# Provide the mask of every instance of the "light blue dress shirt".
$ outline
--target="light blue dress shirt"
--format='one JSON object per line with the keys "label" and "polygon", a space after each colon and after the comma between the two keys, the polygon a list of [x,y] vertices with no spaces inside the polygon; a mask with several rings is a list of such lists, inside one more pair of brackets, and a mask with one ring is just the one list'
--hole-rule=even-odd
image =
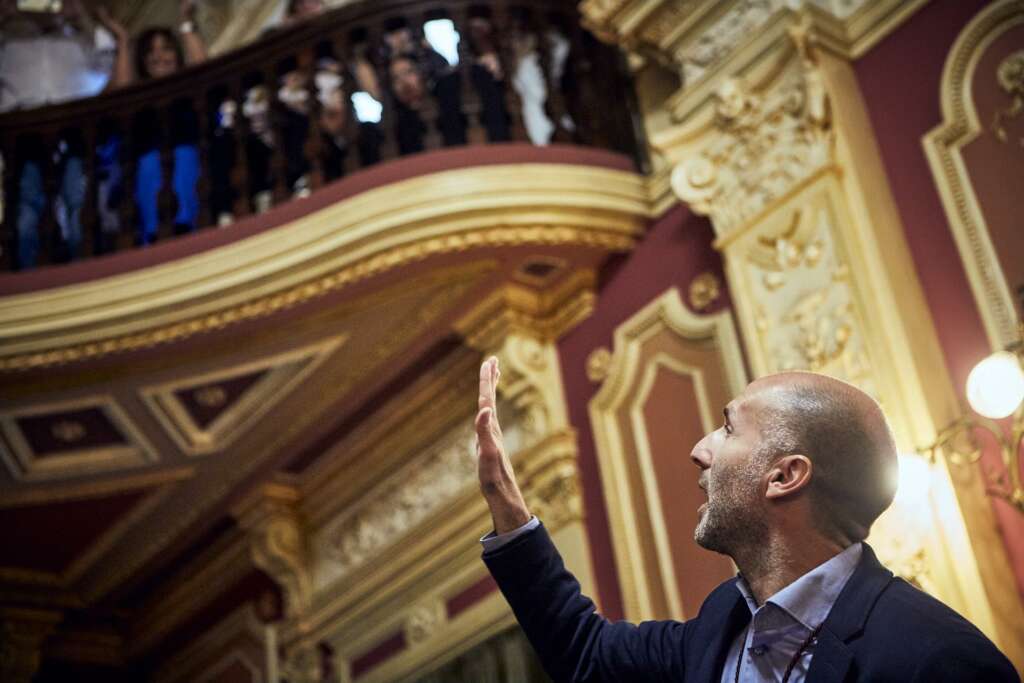
{"label": "light blue dress shirt", "polygon": [[[736,668],[742,656],[739,680],[743,683],[779,683],[792,659],[810,634],[824,622],[835,601],[857,567],[862,554],[862,544],[856,543],[799,578],[766,600],[765,604],[758,606],[745,580],[739,575],[736,585],[752,614],[751,624],[735,638],[730,648],[720,682],[729,683],[735,682]],[[491,533],[481,539],[485,552],[495,550],[539,526],[539,519],[533,517],[521,527],[501,535]],[[803,683],[806,679],[815,645],[814,640],[805,649],[790,675],[789,683]]]}
{"label": "light blue dress shirt", "polygon": [[[862,554],[862,544],[856,543],[799,578],[769,598],[759,608],[744,578],[739,576],[736,585],[753,615],[749,627],[738,635],[731,645],[722,674],[721,683],[733,683],[742,652],[742,661],[739,680],[743,683],[781,682],[788,665],[811,633],[824,622],[840,593],[854,572]],[[806,680],[815,644],[812,640],[796,663],[790,676],[789,683],[802,683]]]}

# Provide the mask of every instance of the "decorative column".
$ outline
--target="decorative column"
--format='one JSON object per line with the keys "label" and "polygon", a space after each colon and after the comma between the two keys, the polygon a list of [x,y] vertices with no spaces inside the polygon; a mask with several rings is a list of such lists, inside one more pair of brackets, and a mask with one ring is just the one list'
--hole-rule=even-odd
{"label": "decorative column", "polygon": [[30,683],[41,665],[41,650],[45,641],[55,630],[57,625],[62,619],[62,615],[58,612],[37,609],[5,607],[0,609],[0,679],[6,683]]}
{"label": "decorative column", "polygon": [[483,357],[498,356],[501,372],[498,415],[511,411],[517,428],[512,442],[505,436],[509,454],[515,454],[514,463],[518,479],[529,507],[555,535],[570,567],[576,572],[586,591],[593,587],[589,553],[582,521],[582,498],[576,462],[577,453],[575,432],[570,426],[555,340],[591,313],[594,300],[594,276],[590,271],[581,271],[568,277],[564,284],[549,292],[541,292],[516,284],[507,285],[463,316],[455,325],[469,346],[482,352]]}
{"label": "decorative column", "polygon": [[[819,47],[811,21],[792,22],[788,36],[738,76],[722,79],[704,114],[695,114],[672,156],[680,160],[671,173],[671,188],[694,210],[712,218],[749,359],[755,376],[791,369],[814,370],[850,381],[879,399],[891,421],[902,453],[913,454],[956,414],[956,404],[937,341],[852,68],[844,58]],[[1018,599],[1007,610],[1005,589],[1014,584],[1008,561],[994,538],[995,526],[977,477],[957,475],[955,484],[942,464],[937,471],[922,470],[916,478],[931,490],[911,501],[902,487],[894,506],[877,523],[870,539],[889,566],[911,568],[912,578],[972,620],[1018,662],[1024,657],[1019,638],[1024,615]],[[906,456],[904,469],[919,462],[917,455]]]}

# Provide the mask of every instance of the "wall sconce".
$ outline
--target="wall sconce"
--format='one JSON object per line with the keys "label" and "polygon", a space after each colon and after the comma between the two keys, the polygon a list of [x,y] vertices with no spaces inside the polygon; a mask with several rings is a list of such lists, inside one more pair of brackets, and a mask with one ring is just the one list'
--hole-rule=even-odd
{"label": "wall sconce", "polygon": [[[972,465],[981,459],[983,447],[976,435],[979,429],[989,433],[1001,449],[1002,469],[995,472],[984,472],[987,493],[1006,501],[1024,514],[1024,487],[1021,480],[1020,453],[1024,438],[1024,321],[1019,327],[1021,339],[1005,350],[994,353],[977,364],[969,374],[966,385],[967,400],[976,415],[966,415],[939,432],[934,443],[922,450],[932,462],[943,452],[948,462],[960,466]],[[1008,434],[997,420],[1013,416]]]}

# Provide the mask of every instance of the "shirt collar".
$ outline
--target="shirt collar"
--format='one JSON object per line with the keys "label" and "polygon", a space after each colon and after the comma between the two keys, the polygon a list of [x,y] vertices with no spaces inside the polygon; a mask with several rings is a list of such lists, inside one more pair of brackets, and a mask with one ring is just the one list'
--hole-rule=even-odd
{"label": "shirt collar", "polygon": [[[808,629],[812,630],[824,622],[832,606],[859,563],[863,550],[862,543],[855,543],[827,561],[816,567],[771,596],[766,602],[784,610]],[[739,575],[736,585],[743,596],[752,614],[758,611],[757,603],[746,581]]]}

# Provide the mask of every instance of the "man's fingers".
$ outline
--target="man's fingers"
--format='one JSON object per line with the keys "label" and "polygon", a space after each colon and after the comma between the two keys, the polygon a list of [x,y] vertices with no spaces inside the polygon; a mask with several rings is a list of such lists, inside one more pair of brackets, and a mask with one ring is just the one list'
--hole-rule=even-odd
{"label": "man's fingers", "polygon": [[492,411],[496,411],[496,388],[499,375],[497,358],[492,356],[485,360],[480,369],[478,406],[481,410],[489,407]]}

